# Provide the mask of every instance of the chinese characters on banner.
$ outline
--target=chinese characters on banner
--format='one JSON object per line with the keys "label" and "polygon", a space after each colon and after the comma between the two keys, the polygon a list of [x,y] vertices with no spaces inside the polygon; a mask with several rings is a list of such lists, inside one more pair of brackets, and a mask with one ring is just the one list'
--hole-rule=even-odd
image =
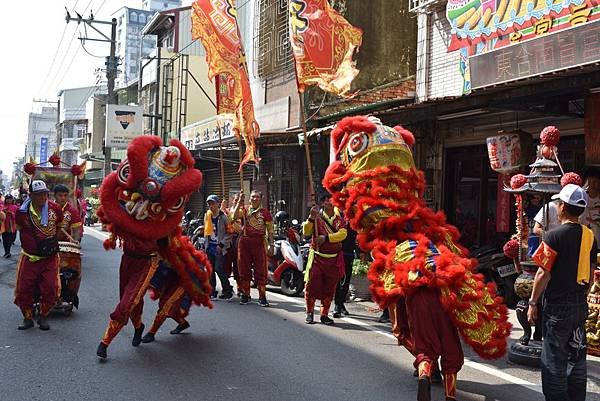
{"label": "chinese characters on banner", "polygon": [[469,59],[472,89],[474,89],[542,74],[573,67],[580,66],[596,62],[600,59],[600,20],[599,20],[525,42],[519,43],[493,51],[474,56]]}
{"label": "chinese characters on banner", "polygon": [[48,159],[48,138],[44,137],[40,139],[40,155],[39,162],[41,163],[45,163]]}
{"label": "chinese characters on banner", "polygon": [[510,230],[510,210],[511,206],[510,201],[511,194],[505,191],[504,190],[505,183],[509,182],[509,176],[504,174],[498,174],[497,193],[496,227],[496,231],[500,233],[508,233]]}

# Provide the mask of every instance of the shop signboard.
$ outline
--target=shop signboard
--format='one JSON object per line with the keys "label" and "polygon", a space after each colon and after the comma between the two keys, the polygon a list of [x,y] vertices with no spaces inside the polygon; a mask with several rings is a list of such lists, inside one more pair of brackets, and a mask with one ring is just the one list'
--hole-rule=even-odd
{"label": "shop signboard", "polygon": [[233,115],[229,114],[217,115],[182,128],[180,139],[186,148],[190,150],[196,150],[205,148],[214,147],[219,145],[219,130],[221,131],[221,143],[231,143],[234,137],[233,124]]}
{"label": "shop signboard", "polygon": [[106,123],[105,146],[117,149],[126,149],[130,141],[135,137],[143,134],[143,110],[142,106],[132,106],[108,104],[106,107]]}
{"label": "shop signboard", "polygon": [[521,43],[517,43],[501,49],[475,56],[469,59],[472,89],[474,89],[511,81],[593,63],[600,61],[600,20],[591,23],[579,25],[570,29]]}
{"label": "shop signboard", "polygon": [[564,69],[582,66],[600,61],[600,20],[579,25],[569,29],[528,41],[511,45],[500,49],[470,57],[469,62],[472,88],[475,89],[562,70]]}
{"label": "shop signboard", "polygon": [[498,49],[512,43],[521,42],[540,36],[567,29],[571,27],[600,19],[600,0],[551,0],[547,1],[527,0],[448,0],[446,7],[446,17],[451,27],[448,51],[453,51],[463,48],[470,48],[471,55]]}

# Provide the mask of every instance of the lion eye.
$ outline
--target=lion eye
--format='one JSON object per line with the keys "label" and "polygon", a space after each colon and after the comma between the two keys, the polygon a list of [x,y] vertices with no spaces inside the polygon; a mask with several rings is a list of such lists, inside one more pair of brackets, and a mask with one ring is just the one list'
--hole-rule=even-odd
{"label": "lion eye", "polygon": [[172,207],[168,209],[168,212],[173,213],[177,212],[180,209],[184,206],[186,201],[185,197],[181,197],[176,204]]}
{"label": "lion eye", "polygon": [[117,177],[119,182],[124,185],[127,184],[127,180],[129,175],[130,169],[129,162],[126,160],[119,165],[117,172]]}
{"label": "lion eye", "polygon": [[369,144],[369,138],[367,134],[363,133],[359,133],[353,135],[349,140],[347,148],[349,156],[353,157],[365,150]]}

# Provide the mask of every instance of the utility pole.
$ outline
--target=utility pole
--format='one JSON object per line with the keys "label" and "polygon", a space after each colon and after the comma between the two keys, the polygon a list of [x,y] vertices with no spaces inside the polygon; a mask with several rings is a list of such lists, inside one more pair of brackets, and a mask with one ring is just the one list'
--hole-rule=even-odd
{"label": "utility pole", "polygon": [[[93,41],[106,42],[110,42],[110,54],[107,58],[106,63],[106,70],[108,97],[107,104],[116,104],[118,103],[116,94],[114,90],[117,73],[118,62],[115,55],[116,49],[116,37],[117,19],[113,18],[109,21],[96,20],[91,14],[87,19],[82,17],[77,13],[77,17],[72,17],[67,9],[66,16],[67,23],[74,21],[85,24],[97,32],[102,38],[86,38],[78,37],[82,41],[89,40]],[[108,146],[104,146],[104,173],[105,177],[112,172],[112,149]],[[94,24],[111,25],[111,33],[110,38],[94,26]]]}

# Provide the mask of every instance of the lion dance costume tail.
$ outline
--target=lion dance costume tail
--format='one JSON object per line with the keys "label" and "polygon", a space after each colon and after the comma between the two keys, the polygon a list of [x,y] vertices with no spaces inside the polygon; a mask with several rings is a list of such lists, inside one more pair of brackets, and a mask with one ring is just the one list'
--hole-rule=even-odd
{"label": "lion dance costume tail", "polygon": [[466,250],[457,244],[459,236],[458,230],[446,222],[445,214],[428,209],[422,197],[425,184],[423,173],[415,168],[410,146],[414,143],[414,135],[401,127],[392,128],[384,126],[377,120],[364,117],[350,117],[339,122],[332,133],[332,143],[338,159],[327,170],[323,184],[333,196],[333,203],[343,210],[351,226],[359,233],[358,238],[360,248],[371,253],[373,260],[368,274],[374,299],[383,307],[396,302],[399,297],[408,296],[419,287],[438,288],[440,296],[440,303],[465,341],[484,359],[495,359],[505,354],[511,327],[507,320],[507,309],[497,295],[494,283],[485,284],[481,275],[474,273],[475,260],[469,258]]}

